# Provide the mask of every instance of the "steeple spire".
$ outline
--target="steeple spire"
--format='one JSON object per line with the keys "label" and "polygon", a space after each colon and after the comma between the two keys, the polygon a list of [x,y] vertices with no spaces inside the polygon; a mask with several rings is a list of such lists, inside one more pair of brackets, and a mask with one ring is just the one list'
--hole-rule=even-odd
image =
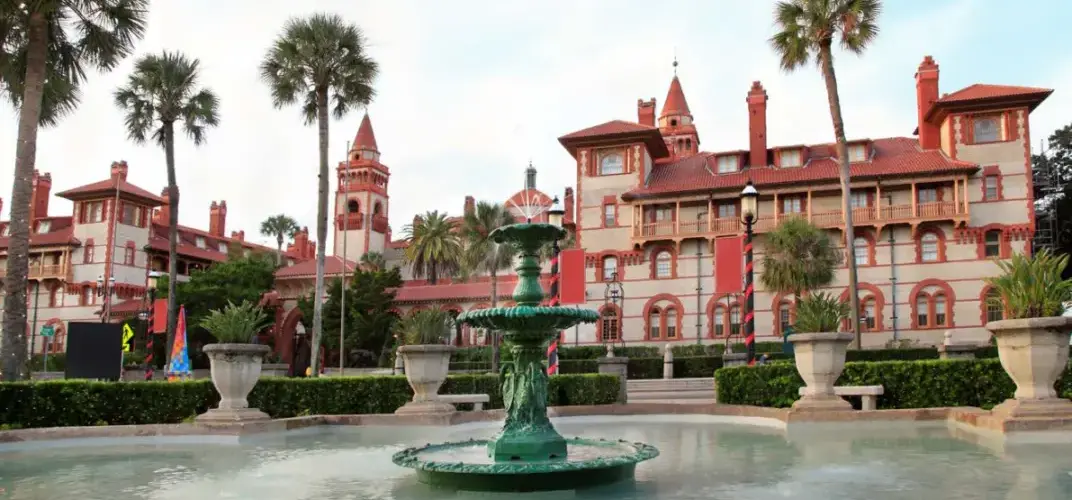
{"label": "steeple spire", "polygon": [[361,122],[352,146],[352,151],[364,150],[369,151],[378,152],[378,147],[368,113],[366,112]]}
{"label": "steeple spire", "polygon": [[679,79],[676,73],[676,68],[677,62],[675,58],[674,66],[675,70],[675,75],[672,80],[667,96],[664,103],[660,118],[664,118],[670,116],[686,116],[691,119],[692,116],[688,105]]}

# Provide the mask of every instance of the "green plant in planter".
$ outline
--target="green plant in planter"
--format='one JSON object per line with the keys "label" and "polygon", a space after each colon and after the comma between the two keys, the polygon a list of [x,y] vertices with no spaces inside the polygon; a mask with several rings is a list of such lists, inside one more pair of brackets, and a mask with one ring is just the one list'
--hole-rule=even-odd
{"label": "green plant in planter", "polygon": [[798,302],[796,313],[796,320],[793,326],[794,333],[807,333],[834,332],[838,330],[842,321],[849,317],[850,308],[848,303],[829,294],[821,292],[807,295]]}
{"label": "green plant in planter", "polygon": [[454,320],[448,311],[426,309],[411,313],[396,323],[396,331],[399,337],[405,345],[419,345],[444,344],[448,342],[454,327]]}
{"label": "green plant in planter", "polygon": [[256,333],[268,323],[268,316],[261,308],[248,301],[244,301],[239,305],[229,302],[226,308],[213,310],[204,318],[200,321],[200,325],[207,330],[220,343],[249,343]]}
{"label": "green plant in planter", "polygon": [[1047,250],[1041,250],[1030,257],[1016,253],[1009,261],[996,261],[1004,274],[984,280],[998,293],[987,299],[1006,311],[1006,319],[1023,319],[1062,316],[1064,309],[1064,304],[1072,299],[1072,279],[1062,279],[1062,273],[1068,264],[1069,259],[1067,255],[1055,255]]}

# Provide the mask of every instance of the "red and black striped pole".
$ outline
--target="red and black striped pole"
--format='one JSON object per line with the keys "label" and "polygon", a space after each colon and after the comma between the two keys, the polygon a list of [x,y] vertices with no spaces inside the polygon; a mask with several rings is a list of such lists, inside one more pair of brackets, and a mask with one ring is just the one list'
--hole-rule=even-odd
{"label": "red and black striped pole", "polygon": [[[559,269],[559,259],[560,249],[557,240],[552,242],[551,271],[549,297],[549,306],[558,306],[560,302]],[[547,353],[548,359],[548,369],[547,371],[549,375],[557,374],[559,365],[557,351],[559,341],[561,334],[559,333],[549,344]]]}
{"label": "red and black striped pole", "polygon": [[747,355],[748,365],[751,366],[755,363],[755,335],[754,312],[754,285],[753,262],[753,217],[746,214],[745,221],[745,237],[744,242],[745,264],[745,287],[744,291],[745,297],[745,342]]}
{"label": "red and black striped pole", "polygon": [[150,304],[147,316],[146,339],[146,352],[145,363],[146,363],[144,380],[151,381],[154,375],[153,370],[154,336],[153,328],[154,322],[153,316],[154,312],[153,294],[150,291]]}

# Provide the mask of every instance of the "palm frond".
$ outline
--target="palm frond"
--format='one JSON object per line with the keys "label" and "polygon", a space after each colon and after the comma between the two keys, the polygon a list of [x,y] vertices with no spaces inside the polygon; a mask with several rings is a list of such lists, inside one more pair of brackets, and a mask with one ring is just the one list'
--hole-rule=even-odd
{"label": "palm frond", "polygon": [[198,86],[199,60],[189,58],[180,53],[165,51],[159,54],[146,55],[137,60],[133,71],[126,84],[115,91],[114,102],[125,114],[125,122],[129,139],[142,144],[150,137],[158,144],[164,146],[164,125],[182,121],[186,134],[197,146],[204,142],[206,128],[217,126],[219,122],[218,113],[219,100],[212,91]]}
{"label": "palm frond", "polygon": [[1009,319],[1017,319],[1062,316],[1066,303],[1072,300],[1072,279],[1063,279],[1062,274],[1069,262],[1069,255],[1055,255],[1046,250],[1042,250],[1029,257],[1022,254],[1016,254],[1008,261],[996,261],[1003,274],[984,280],[997,291],[997,296],[988,300],[1000,302],[994,305],[1007,308]]}
{"label": "palm frond", "polygon": [[840,251],[826,232],[802,218],[793,217],[785,219],[772,231],[765,235],[761,274],[759,278],[765,289],[782,293],[797,293],[825,286],[833,281],[836,268],[843,259]]}
{"label": "palm frond", "polygon": [[842,321],[849,317],[850,307],[848,303],[824,292],[806,295],[798,303],[796,311],[796,317],[793,327],[794,333],[809,333],[832,332],[837,331]]}

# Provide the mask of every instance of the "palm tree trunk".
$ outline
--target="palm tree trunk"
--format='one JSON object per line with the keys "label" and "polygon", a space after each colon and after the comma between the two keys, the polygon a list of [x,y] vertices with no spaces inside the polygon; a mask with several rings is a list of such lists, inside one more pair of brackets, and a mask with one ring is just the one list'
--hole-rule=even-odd
{"label": "palm tree trunk", "polygon": [[861,335],[859,321],[859,299],[858,294],[857,271],[854,249],[854,232],[851,202],[850,179],[850,163],[835,73],[832,61],[831,44],[826,42],[820,47],[819,58],[827,90],[829,104],[837,145],[837,151],[840,164],[840,180],[843,199],[842,203],[845,225],[845,238],[846,258],[849,274],[850,316],[851,327],[855,337],[854,344],[855,349],[861,349]]}
{"label": "palm tree trunk", "polygon": [[[488,332],[491,336],[492,351],[491,368],[493,374],[499,374],[500,356],[499,337],[498,332],[493,330]],[[491,298],[490,299],[492,308],[497,307],[497,275],[494,266],[490,271]]]}
{"label": "palm tree trunk", "polygon": [[282,247],[284,242],[284,238],[282,233],[277,234],[277,267],[283,267],[283,260]]}
{"label": "palm tree trunk", "polygon": [[316,378],[319,374],[320,349],[322,338],[324,279],[324,273],[328,215],[328,178],[329,174],[328,165],[329,131],[328,98],[326,88],[317,88],[317,111],[319,143],[319,171],[316,274],[313,307],[311,370],[311,375]]}
{"label": "palm tree trunk", "polygon": [[165,346],[166,360],[170,363],[172,347],[175,339],[178,318],[177,285],[178,256],[177,252],[178,234],[179,193],[176,176],[174,145],[174,122],[163,122],[164,145],[168,183],[169,221],[168,238],[169,264],[168,269],[167,336],[167,342]]}
{"label": "palm tree trunk", "polygon": [[29,377],[28,354],[26,338],[28,261],[30,230],[30,206],[33,188],[32,179],[36,158],[36,143],[42,104],[48,46],[48,21],[41,12],[30,14],[28,33],[27,71],[19,116],[15,172],[12,193],[9,228],[9,241],[5,289],[7,293],[4,303],[2,343],[0,347],[0,370],[5,381],[13,381]]}

